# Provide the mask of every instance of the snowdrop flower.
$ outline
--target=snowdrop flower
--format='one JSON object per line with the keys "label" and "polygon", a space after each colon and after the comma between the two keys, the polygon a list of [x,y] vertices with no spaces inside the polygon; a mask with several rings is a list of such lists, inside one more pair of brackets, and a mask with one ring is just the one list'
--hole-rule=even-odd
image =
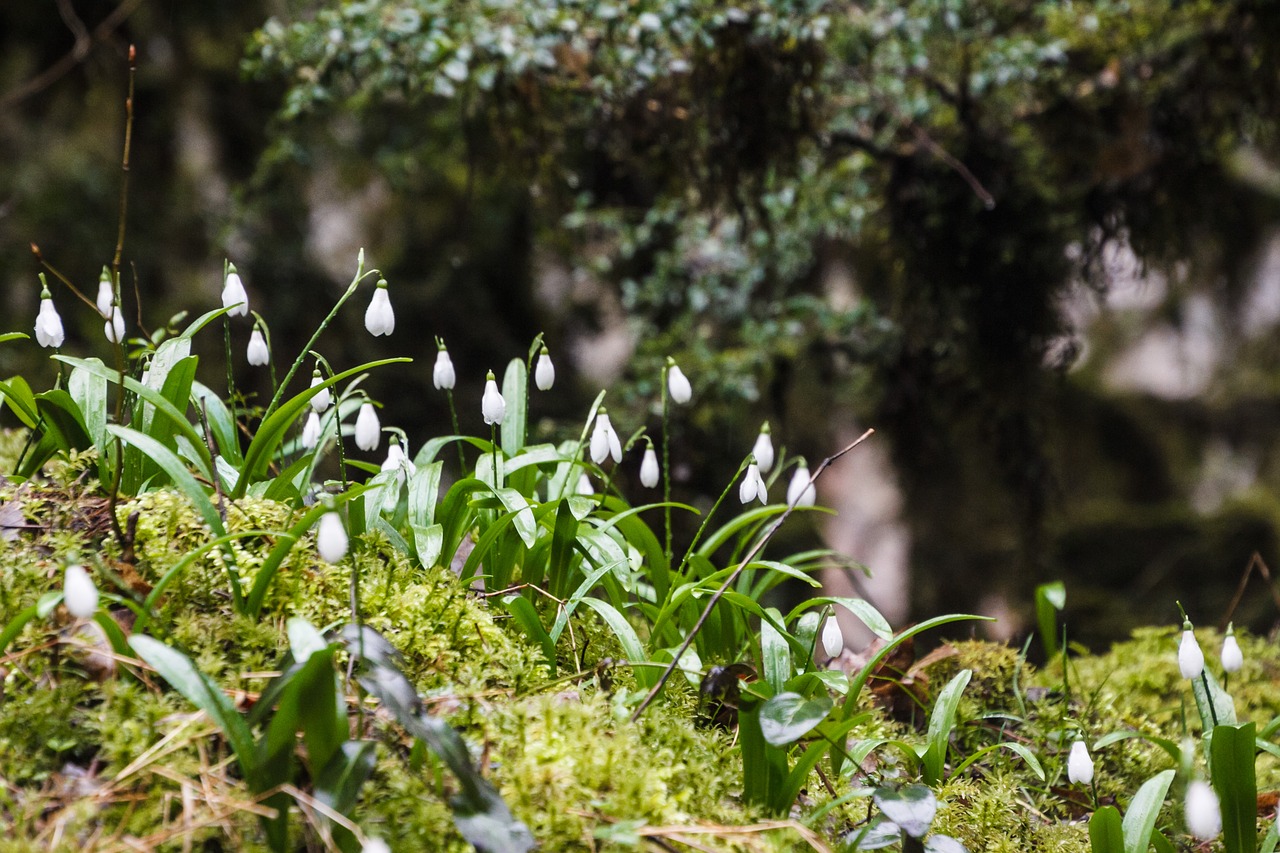
{"label": "snowdrop flower", "polygon": [[767,502],[767,488],[760,474],[758,465],[754,459],[749,463],[740,485],[739,496],[741,503],[746,504],[752,500],[758,498],[762,504]]}
{"label": "snowdrop flower", "polygon": [[668,357],[667,361],[668,367],[668,387],[670,395],[673,401],[679,404],[684,404],[690,401],[692,394],[691,386],[689,381],[675,362],[673,358]]}
{"label": "snowdrop flower", "polygon": [[403,470],[408,476],[412,476],[416,471],[416,467],[405,451],[405,447],[399,441],[393,440],[389,443],[387,456],[380,468],[381,471]]}
{"label": "snowdrop flower", "polygon": [[382,838],[374,836],[368,836],[361,847],[361,853],[391,853],[391,848]]}
{"label": "snowdrop flower", "polygon": [[113,344],[118,344],[123,341],[125,330],[125,326],[119,303],[113,303],[110,318],[104,325],[104,333],[108,341]]}
{"label": "snowdrop flower", "polygon": [[35,333],[38,343],[44,347],[61,347],[65,337],[63,325],[54,305],[43,274],[40,275],[42,286],[40,305],[34,328]]}
{"label": "snowdrop flower", "polygon": [[1222,822],[1219,799],[1208,783],[1197,778],[1188,784],[1185,801],[1185,813],[1187,828],[1190,834],[1202,841],[1212,840],[1220,834],[1222,827]]}
{"label": "snowdrop flower", "polygon": [[379,419],[374,406],[371,402],[366,401],[361,406],[355,424],[355,443],[361,450],[368,451],[376,450],[379,444],[381,428]]}
{"label": "snowdrop flower", "polygon": [[1192,626],[1189,620],[1185,620],[1178,653],[1178,661],[1181,674],[1185,679],[1197,679],[1204,670],[1204,656],[1193,633]]}
{"label": "snowdrop flower", "polygon": [[395,322],[394,313],[389,298],[386,279],[380,278],[377,283],[374,294],[365,314],[365,325],[370,334],[374,336],[385,335],[389,336],[394,330]]}
{"label": "snowdrop flower", "polygon": [[1221,662],[1225,672],[1232,673],[1239,671],[1243,665],[1243,658],[1241,650],[1234,634],[1233,623],[1229,623],[1227,634],[1224,640],[1221,652]]}
{"label": "snowdrop flower", "polygon": [[811,475],[805,462],[802,458],[793,475],[787,491],[787,504],[798,507],[814,506],[816,496],[814,487],[810,483]]}
{"label": "snowdrop flower", "polygon": [[767,421],[763,424],[753,447],[752,452],[756,458],[760,471],[767,472],[771,469],[775,456],[771,436],[770,426]]}
{"label": "snowdrop flower", "polygon": [[103,266],[100,277],[96,302],[97,309],[104,319],[109,319],[111,315],[111,310],[115,297],[110,275],[106,266]]}
{"label": "snowdrop flower", "polygon": [[645,452],[642,461],[639,475],[641,484],[647,488],[653,488],[658,484],[660,476],[660,468],[654,448],[650,445]]}
{"label": "snowdrop flower", "polygon": [[597,413],[593,433],[590,440],[590,455],[594,464],[601,465],[610,455],[616,463],[620,462],[622,457],[622,449],[616,432],[613,428],[605,409],[601,408]]}
{"label": "snowdrop flower", "polygon": [[[319,412],[323,412],[331,405],[332,397],[329,389],[326,387],[311,397],[310,403],[314,411]],[[309,387],[313,388],[322,384],[323,380],[318,365],[313,371],[313,377]]]}
{"label": "snowdrop flower", "polygon": [[301,442],[304,448],[310,450],[315,448],[318,444],[321,428],[319,414],[315,411],[311,411],[304,425],[301,437]]}
{"label": "snowdrop flower", "polygon": [[482,415],[486,425],[500,425],[505,417],[506,409],[506,403],[497,387],[493,371],[487,371],[486,384],[482,400]]}
{"label": "snowdrop flower", "polygon": [[535,367],[535,383],[538,389],[543,391],[550,390],[554,384],[555,376],[554,366],[551,360],[548,349],[544,346],[542,348]]}
{"label": "snowdrop flower", "polygon": [[1071,748],[1068,758],[1067,767],[1068,779],[1070,783],[1087,785],[1092,782],[1094,770],[1094,763],[1088,752],[1086,745],[1082,739],[1076,739]]}
{"label": "snowdrop flower", "polygon": [[442,340],[437,339],[438,349],[437,357],[433,371],[433,382],[436,389],[441,390],[450,390],[455,387],[456,376],[453,364]]}
{"label": "snowdrop flower", "polygon": [[584,472],[579,477],[576,489],[577,494],[583,496],[591,496],[595,494],[595,490],[591,483],[588,474]]}
{"label": "snowdrop flower", "polygon": [[840,655],[844,647],[844,638],[836,617],[833,613],[825,620],[821,637],[823,647],[829,657],[834,658]]}
{"label": "snowdrop flower", "polygon": [[270,357],[269,349],[261,329],[255,326],[251,334],[247,350],[247,360],[250,365],[261,366],[268,364]]}
{"label": "snowdrop flower", "polygon": [[64,602],[71,615],[78,618],[91,618],[98,610],[99,593],[92,579],[86,570],[81,565],[69,565],[66,569],[64,577]]}
{"label": "snowdrop flower", "polygon": [[234,264],[228,264],[227,272],[221,297],[224,308],[229,309],[228,316],[244,316],[248,314],[248,297],[244,286]]}
{"label": "snowdrop flower", "polygon": [[345,556],[348,549],[348,537],[341,517],[338,512],[332,510],[325,513],[318,522],[317,543],[317,549],[322,559],[329,563],[339,563]]}

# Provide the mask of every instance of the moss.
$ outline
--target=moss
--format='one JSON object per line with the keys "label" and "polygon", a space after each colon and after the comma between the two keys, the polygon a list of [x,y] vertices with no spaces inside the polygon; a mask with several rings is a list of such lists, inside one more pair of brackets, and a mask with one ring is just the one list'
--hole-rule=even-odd
{"label": "moss", "polygon": [[1052,822],[1041,819],[1030,806],[1018,779],[1009,775],[996,774],[983,779],[964,778],[948,781],[938,792],[939,808],[932,827],[933,832],[949,835],[962,842],[971,853],[1084,853],[1090,849],[1085,823]]}

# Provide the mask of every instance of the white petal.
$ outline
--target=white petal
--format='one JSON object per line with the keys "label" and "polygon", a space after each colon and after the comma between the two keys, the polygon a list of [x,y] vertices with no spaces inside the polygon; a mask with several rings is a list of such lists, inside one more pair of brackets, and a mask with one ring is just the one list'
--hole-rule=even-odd
{"label": "white petal", "polygon": [[601,428],[599,416],[598,415],[589,443],[589,451],[590,457],[596,465],[602,464],[609,454],[609,445],[607,431]]}
{"label": "white petal", "polygon": [[1091,783],[1094,771],[1094,764],[1083,741],[1078,739],[1072,745],[1068,759],[1068,780],[1073,784],[1082,784],[1087,785]]}
{"label": "white petal", "polygon": [[100,280],[96,303],[97,309],[104,319],[109,318],[114,300],[114,294],[112,286],[110,282],[105,280]]}
{"label": "white petal", "polygon": [[317,542],[317,549],[322,559],[330,563],[338,563],[345,557],[348,547],[348,537],[340,515],[336,512],[331,511],[324,514],[318,523]]}
{"label": "white petal", "polygon": [[609,453],[616,464],[621,462],[623,453],[619,437],[611,425],[608,431],[608,443]]}
{"label": "white petal", "polygon": [[45,347],[60,347],[64,340],[64,331],[62,322],[50,298],[42,298],[35,326],[35,330],[38,343]]}
{"label": "white petal", "polygon": [[505,417],[506,409],[506,402],[498,390],[495,380],[491,378],[487,380],[482,402],[482,414],[486,425],[500,425]]}
{"label": "white petal", "polygon": [[114,305],[112,309],[111,319],[104,324],[104,333],[110,343],[117,344],[121,343],[124,337],[125,329],[123,317],[119,305]]}
{"label": "white petal", "polygon": [[692,394],[691,384],[677,365],[670,365],[668,373],[668,387],[672,400],[679,404],[684,404],[690,401]]}
{"label": "white petal", "polygon": [[584,496],[590,496],[595,494],[595,490],[591,483],[590,479],[585,472],[581,474],[576,488],[577,494]]}
{"label": "white petal", "polygon": [[355,443],[361,450],[372,451],[376,449],[380,441],[380,423],[374,405],[368,401],[361,405],[355,424]]}
{"label": "white petal", "polygon": [[389,445],[386,459],[381,466],[381,471],[385,471],[394,470],[400,467],[405,460],[405,455],[401,446],[398,441],[392,441]]}
{"label": "white petal", "polygon": [[225,279],[222,294],[222,306],[229,309],[228,316],[244,316],[248,314],[248,297],[240,277],[237,272],[231,271]]}
{"label": "white petal", "polygon": [[1189,628],[1183,631],[1178,653],[1178,661],[1181,674],[1184,678],[1192,679],[1199,678],[1204,668],[1204,656],[1193,633]]}
{"label": "white petal", "polygon": [[739,491],[740,502],[745,505],[751,502],[757,495],[758,472],[754,463],[751,463],[748,467],[741,480]]}
{"label": "white petal", "polygon": [[811,475],[807,467],[801,464],[796,470],[793,475],[787,491],[787,504],[795,506],[813,506],[815,502],[815,490],[809,482]]}
{"label": "white petal", "polygon": [[247,360],[250,365],[259,366],[265,365],[269,362],[270,358],[269,350],[264,335],[259,329],[255,328],[251,334],[247,350]]}
{"label": "white petal", "polygon": [[433,383],[438,390],[449,390],[455,388],[456,376],[448,351],[439,349],[433,371]]}
{"label": "white petal", "polygon": [[1197,779],[1188,784],[1185,802],[1185,812],[1187,827],[1190,834],[1203,841],[1213,840],[1221,833],[1222,822],[1219,799],[1208,783]]}
{"label": "white petal", "polygon": [[767,432],[762,431],[758,436],[752,450],[761,471],[768,472],[772,466],[775,456],[770,434]]}
{"label": "white petal", "polygon": [[640,481],[642,485],[648,488],[653,488],[658,484],[660,476],[660,468],[655,450],[651,447],[647,448],[643,457],[640,469]]}
{"label": "white petal", "polygon": [[1243,665],[1243,658],[1241,650],[1237,641],[1234,635],[1228,635],[1224,641],[1221,653],[1221,660],[1223,668],[1226,672],[1233,673],[1239,671]]}
{"label": "white petal", "polygon": [[[332,397],[329,388],[326,387],[311,397],[310,404],[313,410],[317,412],[323,412],[331,405]],[[314,375],[311,384],[313,388],[321,384],[324,380],[318,375]]]}
{"label": "white petal", "polygon": [[555,376],[554,366],[548,353],[542,353],[539,357],[535,369],[535,383],[538,389],[543,391],[550,390],[554,384]]}
{"label": "white petal", "polygon": [[749,466],[749,471],[753,473],[756,484],[756,496],[762,504],[767,504],[767,486],[759,471],[758,465]]}
{"label": "white petal", "polygon": [[64,602],[68,611],[77,618],[90,618],[97,612],[99,598],[99,593],[91,577],[83,567],[78,565],[67,566],[64,578]]}
{"label": "white petal", "polygon": [[312,411],[309,414],[304,426],[301,438],[301,442],[304,448],[309,450],[315,448],[318,443],[321,430],[321,426],[318,412]]}
{"label": "white petal", "polygon": [[381,286],[376,288],[365,315],[365,324],[368,331],[374,336],[389,335],[393,332],[395,323],[394,314],[386,287]]}
{"label": "white petal", "polygon": [[829,657],[834,658],[839,656],[844,647],[844,638],[837,619],[833,614],[826,619],[821,636],[823,647]]}

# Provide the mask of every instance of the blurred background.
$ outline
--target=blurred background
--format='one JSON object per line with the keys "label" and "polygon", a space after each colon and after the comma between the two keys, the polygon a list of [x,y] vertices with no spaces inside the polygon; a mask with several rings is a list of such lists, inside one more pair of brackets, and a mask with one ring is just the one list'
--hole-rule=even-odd
{"label": "blurred background", "polygon": [[[555,392],[533,399],[539,437],[574,435],[600,387],[620,432],[657,428],[657,379],[669,354],[693,380],[696,401],[673,421],[675,497],[707,507],[769,420],[776,442],[816,463],[871,425],[877,436],[829,470],[818,491],[839,514],[794,522],[776,551],[828,541],[874,573],[834,569],[827,580],[863,591],[897,623],[958,610],[1000,615],[995,631],[1014,637],[1029,630],[1036,584],[1063,579],[1071,638],[1101,645],[1140,624],[1175,622],[1175,598],[1203,625],[1228,618],[1266,632],[1280,619],[1272,586],[1255,576],[1234,612],[1230,602],[1253,556],[1278,570],[1280,375],[1280,7],[1268,2],[942,0],[703,3],[678,0],[231,2],[43,0],[0,5],[0,278],[8,330],[30,330],[40,294],[31,244],[89,295],[116,245],[130,43],[139,49],[123,273],[127,315],[157,329],[176,313],[217,307],[224,257],[236,263],[287,364],[351,280],[359,247],[390,282],[398,329],[389,342],[363,332],[363,290],[319,344],[335,367],[390,355],[413,355],[414,367],[373,374],[367,387],[415,443],[449,431],[447,409],[429,380],[436,334],[447,341],[458,369],[463,431],[478,429],[482,381],[544,332],[560,373]],[[56,286],[71,353],[106,356],[100,319]],[[55,371],[33,345],[0,347],[0,374],[51,385]],[[241,363],[237,379],[252,407],[271,387]],[[218,335],[205,336],[210,385],[222,374]],[[233,324],[234,348],[242,354],[251,325]]]}

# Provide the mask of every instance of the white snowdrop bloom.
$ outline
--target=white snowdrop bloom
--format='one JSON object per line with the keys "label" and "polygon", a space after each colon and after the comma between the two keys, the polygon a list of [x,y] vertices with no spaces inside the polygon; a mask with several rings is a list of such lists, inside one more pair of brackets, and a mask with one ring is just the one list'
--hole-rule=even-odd
{"label": "white snowdrop bloom", "polygon": [[322,559],[329,563],[338,563],[345,557],[348,547],[348,537],[341,516],[335,511],[330,511],[323,514],[318,523],[317,542],[317,549]]}
{"label": "white snowdrop bloom", "polygon": [[368,836],[361,847],[361,853],[391,853],[391,849],[387,842],[380,837],[372,836]]}
{"label": "white snowdrop bloom", "polygon": [[122,342],[125,334],[125,325],[119,304],[113,304],[110,319],[104,325],[104,333],[108,341],[113,344],[118,344]]}
{"label": "white snowdrop bloom", "polygon": [[1239,671],[1243,665],[1243,655],[1234,634],[1233,624],[1229,624],[1227,634],[1224,640],[1221,652],[1221,662],[1225,672],[1232,673]]}
{"label": "white snowdrop bloom", "polygon": [[304,448],[309,450],[314,449],[317,445],[320,437],[321,427],[319,413],[313,411],[309,413],[302,432],[301,438],[301,442]]}
{"label": "white snowdrop bloom", "polygon": [[65,339],[64,329],[61,319],[54,305],[47,285],[42,288],[40,305],[34,328],[37,341],[42,347],[60,347]]}
{"label": "white snowdrop bloom", "polygon": [[591,496],[595,494],[595,490],[587,473],[583,472],[579,478],[576,489],[577,494],[583,496]]}
{"label": "white snowdrop bloom", "polygon": [[649,446],[645,452],[642,461],[639,475],[641,484],[648,488],[653,488],[658,484],[660,477],[660,471],[659,464],[656,453],[653,447]]}
{"label": "white snowdrop bloom", "polygon": [[752,451],[761,472],[768,472],[771,468],[775,459],[775,455],[771,437],[770,427],[767,421],[763,424]]}
{"label": "white snowdrop bloom", "polygon": [[247,360],[250,365],[261,366],[268,364],[270,357],[269,349],[262,331],[255,326],[251,334],[247,349]]}
{"label": "white snowdrop bloom", "polygon": [[692,396],[691,384],[674,360],[668,357],[668,387],[670,395],[673,401],[679,404],[684,404],[689,402]]}
{"label": "white snowdrop bloom", "polygon": [[1190,834],[1199,840],[1208,841],[1218,837],[1222,828],[1222,822],[1219,799],[1208,783],[1197,778],[1188,784],[1185,801],[1185,813],[1187,828]]}
{"label": "white snowdrop bloom", "polygon": [[1079,738],[1073,742],[1068,758],[1067,769],[1069,783],[1089,785],[1093,779],[1094,763],[1083,740]]}
{"label": "white snowdrop bloom", "polygon": [[787,504],[799,507],[814,506],[816,497],[815,488],[809,483],[811,475],[807,466],[802,460],[793,475],[787,490]]}
{"label": "white snowdrop bloom", "polygon": [[826,618],[823,628],[821,638],[823,647],[829,657],[834,658],[840,655],[844,647],[844,638],[836,616],[832,614]]}
{"label": "white snowdrop bloom", "polygon": [[1204,656],[1193,633],[1190,621],[1185,621],[1178,652],[1178,660],[1180,672],[1184,678],[1192,679],[1199,678],[1204,668]]}
{"label": "white snowdrop bloom", "polygon": [[90,618],[97,612],[99,600],[99,593],[89,573],[80,565],[68,565],[64,577],[64,603],[70,613],[76,618]]}
{"label": "white snowdrop bloom", "polygon": [[387,456],[381,466],[380,470],[385,472],[401,467],[406,458],[403,449],[398,441],[393,441],[389,444]]}
{"label": "white snowdrop bloom", "polygon": [[[311,397],[310,404],[314,411],[319,412],[324,412],[332,404],[332,396],[328,387],[326,387]],[[324,383],[318,367],[313,372],[313,377],[309,387],[313,388]]]}
{"label": "white snowdrop bloom", "polygon": [[489,371],[486,378],[486,383],[482,401],[482,415],[486,425],[501,425],[506,413],[506,403],[498,389],[493,372]]}
{"label": "white snowdrop bloom", "polygon": [[111,317],[111,309],[115,299],[114,292],[110,276],[105,265],[101,272],[96,301],[97,310],[105,320]]}
{"label": "white snowdrop bloom", "polygon": [[598,465],[603,463],[605,459],[611,456],[617,464],[622,459],[622,449],[616,432],[613,428],[606,412],[602,407],[597,413],[592,436],[590,440],[590,455],[593,461]]}
{"label": "white snowdrop bloom", "polygon": [[536,363],[535,370],[535,383],[538,389],[543,391],[550,390],[553,386],[555,378],[555,370],[547,348],[543,347]]}
{"label": "white snowdrop bloom", "polygon": [[365,401],[361,406],[355,424],[355,443],[361,450],[368,451],[376,450],[380,442],[381,425],[373,403]]}
{"label": "white snowdrop bloom", "polygon": [[433,370],[433,382],[436,389],[441,390],[450,390],[454,388],[456,383],[456,374],[448,352],[441,343]]}
{"label": "white snowdrop bloom", "polygon": [[375,291],[365,315],[365,325],[370,334],[376,336],[393,334],[395,323],[394,312],[391,305],[386,280],[380,278],[377,283]]}
{"label": "white snowdrop bloom", "polygon": [[229,309],[228,316],[246,316],[249,310],[247,293],[234,264],[229,264],[221,296],[223,308]]}
{"label": "white snowdrop bloom", "polygon": [[739,495],[741,503],[746,504],[755,499],[759,499],[762,504],[767,502],[767,488],[760,474],[757,463],[753,460],[748,466],[740,486]]}

